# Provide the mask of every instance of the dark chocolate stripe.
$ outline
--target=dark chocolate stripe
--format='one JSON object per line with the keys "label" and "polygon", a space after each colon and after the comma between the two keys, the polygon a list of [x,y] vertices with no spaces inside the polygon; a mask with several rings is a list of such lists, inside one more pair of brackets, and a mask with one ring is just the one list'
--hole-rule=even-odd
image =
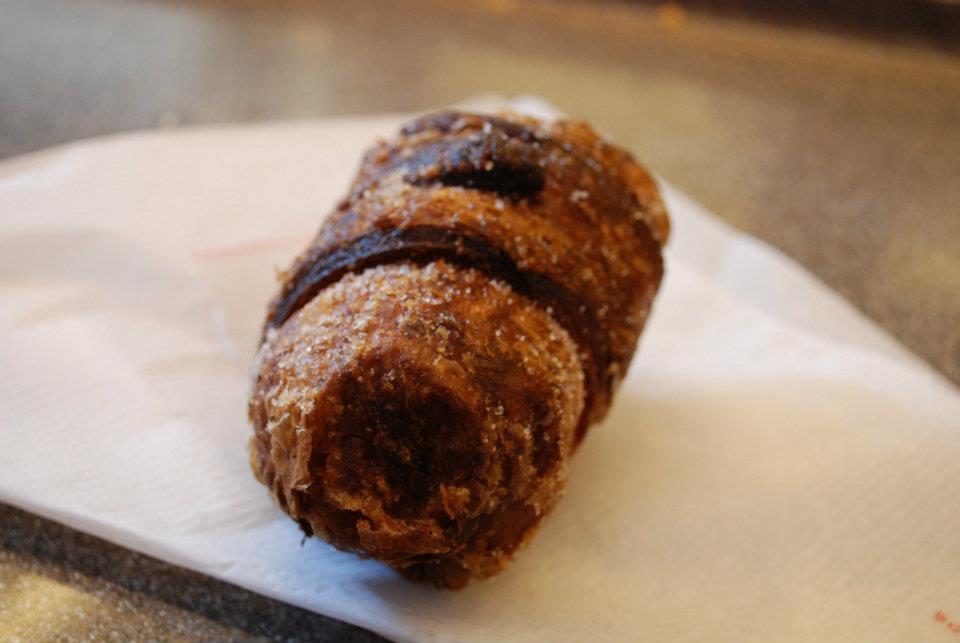
{"label": "dark chocolate stripe", "polygon": [[448,229],[430,226],[375,230],[355,239],[348,245],[323,255],[301,268],[291,281],[296,284],[289,292],[283,294],[272,308],[267,320],[267,327],[278,327],[327,286],[337,281],[347,272],[358,272],[371,267],[403,261],[422,263],[442,259],[457,265],[478,270],[490,277],[506,282],[517,292],[535,302],[550,313],[571,336],[585,356],[584,362],[585,386],[588,398],[581,422],[589,421],[593,392],[606,387],[604,374],[611,360],[603,335],[590,307],[574,293],[543,274],[521,269],[508,253],[483,238]]}
{"label": "dark chocolate stripe", "polygon": [[418,150],[412,158],[405,160],[404,164],[407,168],[406,182],[417,186],[429,186],[435,184],[450,186],[460,186],[520,198],[533,196],[543,190],[545,183],[545,175],[541,165],[542,157],[540,148],[494,130],[488,135],[478,133],[467,137],[450,140],[441,140]]}
{"label": "dark chocolate stripe", "polygon": [[[449,112],[426,115],[404,128],[405,141],[384,144],[378,151],[374,170],[353,185],[351,198],[360,198],[362,194],[376,185],[379,179],[399,169],[404,170],[404,182],[424,188],[436,185],[457,186],[497,193],[508,198],[521,199],[534,197],[544,189],[546,181],[544,168],[546,164],[543,143],[527,125],[496,117]],[[411,142],[410,137],[426,133],[431,134]]]}

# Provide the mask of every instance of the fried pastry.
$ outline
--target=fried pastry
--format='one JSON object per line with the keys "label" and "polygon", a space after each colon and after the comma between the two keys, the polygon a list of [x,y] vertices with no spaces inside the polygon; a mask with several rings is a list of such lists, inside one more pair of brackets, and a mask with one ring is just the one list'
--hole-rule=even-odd
{"label": "fried pastry", "polygon": [[630,362],[663,274],[662,249],[669,235],[669,221],[654,181],[626,152],[599,137],[584,123],[569,121],[547,123],[515,115],[486,116],[443,111],[417,119],[367,153],[354,184],[307,249],[283,276],[280,291],[269,307],[261,346],[254,364],[249,414],[254,430],[250,452],[253,471],[302,529],[344,549],[388,563],[406,576],[453,588],[498,572],[530,537],[564,492],[568,459],[591,425],[602,419]]}

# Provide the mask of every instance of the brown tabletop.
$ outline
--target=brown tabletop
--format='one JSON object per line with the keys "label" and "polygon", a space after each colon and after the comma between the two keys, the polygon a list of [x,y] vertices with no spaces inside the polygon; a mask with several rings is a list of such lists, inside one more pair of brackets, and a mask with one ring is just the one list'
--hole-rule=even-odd
{"label": "brown tabletop", "polygon": [[[931,39],[907,28],[878,33],[826,28],[823,17],[802,27],[797,16],[777,22],[758,22],[705,9],[571,2],[289,2],[259,3],[7,0],[0,10],[0,158],[115,131],[212,123],[319,117],[332,114],[430,109],[483,92],[540,94],[634,150],[641,160],[734,225],[772,243],[804,265],[943,374],[960,385],[960,54],[942,27]],[[380,640],[372,634],[164,564],[0,504],[0,640],[110,639],[123,640],[271,639],[349,641]]]}

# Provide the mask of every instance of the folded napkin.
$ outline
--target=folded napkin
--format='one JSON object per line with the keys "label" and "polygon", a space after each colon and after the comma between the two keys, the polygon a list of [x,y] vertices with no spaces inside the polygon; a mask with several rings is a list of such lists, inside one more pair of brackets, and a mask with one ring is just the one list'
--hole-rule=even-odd
{"label": "folded napkin", "polygon": [[276,508],[248,469],[245,407],[249,369],[277,268],[287,266],[347,187],[363,149],[406,119],[404,115],[124,135],[60,148],[0,164],[0,500],[123,545],[272,597],[363,626],[398,640],[479,641],[960,641],[960,463],[960,393],[791,261],[762,243],[728,228],[674,188],[663,186],[675,229],[666,257],[666,278],[638,353],[607,421],[593,428],[571,463],[568,494],[510,569],[457,593],[411,584],[384,567],[302,537],[296,525]]}

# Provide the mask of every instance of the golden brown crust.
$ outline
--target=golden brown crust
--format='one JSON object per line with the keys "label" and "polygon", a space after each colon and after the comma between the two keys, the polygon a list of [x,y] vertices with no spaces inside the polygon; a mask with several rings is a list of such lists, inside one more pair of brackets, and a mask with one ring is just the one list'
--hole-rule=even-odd
{"label": "golden brown crust", "polygon": [[388,563],[408,576],[454,587],[500,570],[562,494],[567,459],[590,425],[604,416],[619,380],[626,371],[663,273],[661,253],[670,225],[654,182],[626,152],[602,140],[584,123],[562,121],[550,124],[512,115],[493,117],[442,111],[417,120],[367,154],[352,189],[284,277],[281,290],[269,308],[249,410],[255,433],[250,449],[254,471],[303,529],[341,547]]}

